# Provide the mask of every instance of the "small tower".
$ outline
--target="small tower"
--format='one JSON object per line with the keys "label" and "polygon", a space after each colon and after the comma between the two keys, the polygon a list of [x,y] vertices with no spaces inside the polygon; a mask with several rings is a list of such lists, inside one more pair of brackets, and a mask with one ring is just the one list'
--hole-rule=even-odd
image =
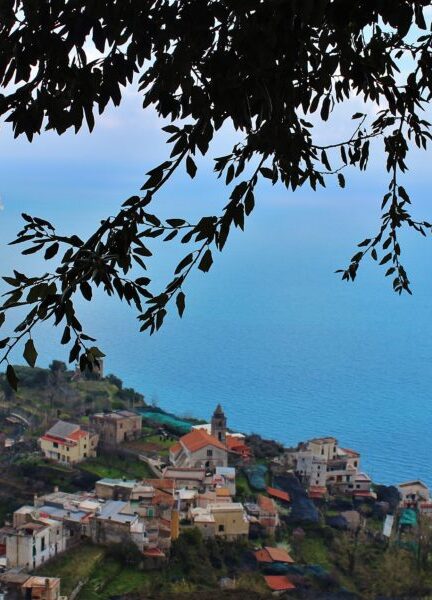
{"label": "small tower", "polygon": [[225,443],[226,439],[226,418],[221,406],[218,404],[213,414],[211,421],[211,435],[223,443]]}

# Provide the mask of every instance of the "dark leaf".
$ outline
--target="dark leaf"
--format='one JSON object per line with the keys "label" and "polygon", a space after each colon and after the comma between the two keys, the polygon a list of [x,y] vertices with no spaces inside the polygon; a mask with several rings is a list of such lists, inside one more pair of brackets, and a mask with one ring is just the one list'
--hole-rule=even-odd
{"label": "dark leaf", "polygon": [[15,370],[12,365],[8,365],[6,370],[6,374],[7,380],[10,386],[16,391],[17,391],[17,387],[19,382],[19,379],[17,378]]}
{"label": "dark leaf", "polygon": [[28,339],[25,345],[23,356],[26,361],[29,365],[30,367],[34,367],[36,362],[37,356],[38,355],[34,345],[32,338]]}
{"label": "dark leaf", "polygon": [[181,318],[183,314],[185,309],[185,294],[181,291],[177,294],[176,299],[176,304],[178,312]]}
{"label": "dark leaf", "polygon": [[204,272],[208,272],[211,267],[213,262],[212,253],[210,249],[207,249],[202,257],[198,266],[199,269]]}

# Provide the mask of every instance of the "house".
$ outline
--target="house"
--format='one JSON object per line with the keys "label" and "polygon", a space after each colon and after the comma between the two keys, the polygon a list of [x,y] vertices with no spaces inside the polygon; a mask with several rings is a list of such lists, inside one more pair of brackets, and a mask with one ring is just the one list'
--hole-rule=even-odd
{"label": "house", "polygon": [[266,546],[263,548],[258,550],[254,553],[256,561],[261,565],[276,563],[292,564],[295,562],[289,554],[282,548]]}
{"label": "house", "polygon": [[[208,504],[206,508],[199,508],[191,509],[190,513],[191,519],[195,525],[203,532],[203,535],[221,537],[230,540],[248,537],[249,531],[249,522],[242,503],[224,502],[215,502],[217,503]],[[208,526],[208,531],[203,525],[205,522]]]}
{"label": "house", "polygon": [[221,439],[209,434],[205,430],[195,429],[180,438],[178,442],[171,447],[169,455],[170,461],[175,467],[202,468],[215,470],[216,467],[226,467],[228,462],[228,451],[224,443],[224,439],[219,430],[218,434]]}
{"label": "house", "polygon": [[185,487],[191,489],[198,489],[203,487],[206,477],[206,473],[205,469],[200,467],[196,468],[182,467],[166,467],[162,474],[164,478],[159,481],[171,481],[174,487]]}
{"label": "house", "polygon": [[408,507],[412,506],[416,507],[418,503],[429,503],[431,499],[428,486],[420,480],[415,480],[398,484],[397,487],[401,497],[401,504]]}
{"label": "house", "polygon": [[353,450],[339,447],[337,439],[333,437],[325,437],[313,439],[301,444],[293,454],[296,474],[308,488],[312,487],[317,488],[328,487],[335,492],[355,495],[359,493],[369,493],[372,482],[366,474],[360,472],[360,454]]}
{"label": "house", "polygon": [[201,507],[195,507],[190,510],[190,516],[194,526],[199,529],[203,538],[214,538],[216,535],[216,522],[214,517],[208,509]]}
{"label": "house", "polygon": [[60,596],[60,578],[49,577],[30,576],[23,584],[21,588],[25,593],[26,600],[58,600]]}
{"label": "house", "polygon": [[60,579],[55,577],[42,577],[32,576],[27,573],[10,571],[0,575],[0,584],[5,592],[7,600],[58,600],[61,598],[60,593]]}
{"label": "house", "polygon": [[47,431],[39,440],[40,446],[43,453],[46,458],[65,464],[75,464],[84,460],[89,457],[95,457],[98,440],[98,435],[92,432],[81,429],[79,425],[59,420],[56,424]]}
{"label": "house", "polygon": [[36,568],[45,562],[55,557],[66,549],[66,532],[62,523],[54,520],[35,517],[13,528],[4,528],[6,543],[6,558],[8,568],[25,568],[31,570]]}
{"label": "house", "polygon": [[124,410],[118,410],[109,412],[99,413],[90,416],[89,422],[91,427],[99,434],[99,441],[101,446],[108,447],[115,446],[123,442],[137,439],[141,436],[142,430],[142,416],[132,411]]}
{"label": "house", "polygon": [[274,500],[264,495],[260,494],[257,499],[257,504],[259,508],[258,519],[259,523],[264,529],[267,535],[274,535],[275,532],[280,523],[278,510],[276,504]]}
{"label": "house", "polygon": [[116,479],[110,478],[104,478],[97,481],[95,485],[95,490],[97,498],[104,499],[125,500],[129,499],[132,491],[138,484],[137,480]]}
{"label": "house", "polygon": [[112,544],[133,542],[142,552],[149,544],[149,537],[144,521],[136,514],[132,511],[129,502],[110,500],[101,505],[97,511],[90,516],[90,536],[93,542],[97,544],[107,545]]}
{"label": "house", "polygon": [[295,589],[296,586],[292,583],[288,577],[284,575],[265,575],[264,578],[267,585],[272,592],[276,595],[280,595],[288,591]]}

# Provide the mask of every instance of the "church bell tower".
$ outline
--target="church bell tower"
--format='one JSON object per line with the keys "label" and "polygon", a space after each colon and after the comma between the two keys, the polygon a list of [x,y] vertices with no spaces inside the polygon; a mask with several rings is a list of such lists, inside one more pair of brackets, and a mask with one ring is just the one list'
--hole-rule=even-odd
{"label": "church bell tower", "polygon": [[211,435],[220,441],[225,444],[226,440],[226,431],[227,427],[226,425],[227,421],[224,413],[222,407],[218,404],[213,414],[211,421]]}

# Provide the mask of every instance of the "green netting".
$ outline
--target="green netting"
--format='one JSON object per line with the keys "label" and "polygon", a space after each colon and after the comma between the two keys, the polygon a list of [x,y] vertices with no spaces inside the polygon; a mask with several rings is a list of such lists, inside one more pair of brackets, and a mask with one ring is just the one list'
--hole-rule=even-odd
{"label": "green netting", "polygon": [[168,414],[154,411],[142,411],[141,413],[143,417],[155,422],[156,423],[164,424],[173,427],[186,433],[190,431],[193,425],[189,422]]}
{"label": "green netting", "polygon": [[412,509],[404,509],[401,515],[400,519],[399,524],[403,526],[413,526],[417,525],[417,516],[416,512]]}
{"label": "green netting", "polygon": [[247,478],[251,487],[257,490],[266,490],[266,475],[268,470],[267,466],[263,464],[252,466],[244,469]]}

